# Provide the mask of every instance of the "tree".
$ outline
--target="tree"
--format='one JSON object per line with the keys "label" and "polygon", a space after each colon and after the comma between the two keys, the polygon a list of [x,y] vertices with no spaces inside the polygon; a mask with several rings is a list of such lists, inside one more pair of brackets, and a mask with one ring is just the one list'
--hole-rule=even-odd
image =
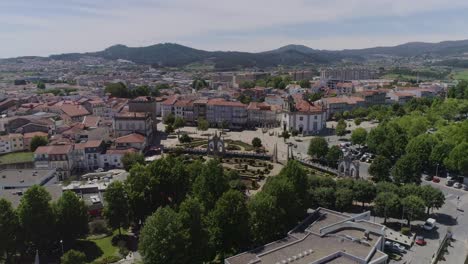
{"label": "tree", "polygon": [[407,225],[411,227],[411,221],[416,219],[420,219],[424,214],[425,203],[424,202],[421,198],[415,195],[410,195],[402,200],[401,204],[402,203],[404,218],[408,220]]}
{"label": "tree", "polygon": [[351,189],[352,191],[354,184],[355,180],[351,178],[347,177],[343,178],[340,178],[336,180],[336,189]]}
{"label": "tree", "polygon": [[86,262],[86,255],[83,253],[79,251],[75,250],[68,250],[61,258],[61,263],[64,264],[85,264]]}
{"label": "tree", "polygon": [[244,195],[238,191],[234,190],[229,190],[222,195],[209,215],[209,227],[210,241],[214,248],[223,255],[234,253],[241,249],[245,248],[249,240],[249,227],[248,222],[249,216],[245,201]]}
{"label": "tree", "polygon": [[209,124],[207,120],[202,118],[201,117],[198,121],[198,127],[197,125],[198,130],[203,131],[204,131],[208,130],[209,126]]}
{"label": "tree", "polygon": [[285,212],[277,207],[276,199],[272,195],[262,191],[256,195],[252,197],[248,204],[248,208],[250,215],[249,222],[250,230],[254,243],[259,245],[264,244],[277,239],[282,235],[281,226],[284,224],[279,222],[283,218]]}
{"label": "tree", "polygon": [[145,163],[145,159],[142,153],[133,153],[127,152],[122,156],[121,160],[123,167],[126,171],[130,171],[130,170],[134,165],[139,164],[144,165]]}
{"label": "tree", "polygon": [[181,117],[176,117],[174,121],[173,126],[175,129],[179,129],[185,126],[185,122],[183,118]]}
{"label": "tree", "polygon": [[369,174],[371,175],[374,182],[391,181],[390,174],[391,169],[392,165],[390,161],[386,157],[379,155],[374,159],[374,160],[369,167]]}
{"label": "tree", "polygon": [[46,87],[45,83],[41,81],[37,82],[36,88],[37,87],[39,89],[44,90]]}
{"label": "tree", "polygon": [[127,191],[128,198],[131,211],[131,215],[134,223],[138,223],[143,222],[144,219],[157,209],[157,207],[161,204],[156,202],[156,199],[158,192],[159,179],[150,173],[148,168],[140,164],[137,164],[131,168],[128,176],[125,182],[125,186]]}
{"label": "tree", "polygon": [[372,202],[376,195],[376,189],[375,185],[371,182],[366,180],[357,180],[354,184],[353,188],[354,192],[355,201],[362,202],[362,203],[363,208],[365,203],[369,203]]}
{"label": "tree", "polygon": [[376,189],[377,193],[386,192],[397,193],[397,192],[399,189],[399,187],[394,184],[390,182],[385,182],[385,181],[383,182],[378,182],[376,185]]}
{"label": "tree", "polygon": [[0,239],[0,263],[3,259],[7,263],[13,263],[12,257],[16,251],[17,245],[19,241],[19,233],[20,229],[18,216],[12,206],[10,202],[4,199],[0,199],[0,237],[3,239]]}
{"label": "tree", "polygon": [[169,124],[170,125],[166,125],[165,129],[165,133],[170,134],[175,132],[173,131],[175,131],[173,126]]}
{"label": "tree", "polygon": [[299,81],[299,86],[300,84],[301,88],[310,88],[311,86],[310,81],[306,79],[302,80]]}
{"label": "tree", "polygon": [[455,172],[457,172],[461,174],[462,175],[468,175],[468,143],[466,142],[462,142],[464,143],[459,144],[454,148],[453,149],[445,160],[444,163],[446,167]]}
{"label": "tree", "polygon": [[109,185],[104,194],[104,198],[106,202],[104,209],[104,214],[108,221],[109,225],[114,229],[119,229],[119,235],[121,235],[121,228],[126,228],[129,226],[130,208],[128,200],[128,196],[123,183],[119,181],[114,181]]}
{"label": "tree", "polygon": [[394,215],[398,212],[399,206],[400,204],[398,195],[394,193],[388,192],[382,192],[377,194],[377,196],[374,201],[374,209],[376,213],[384,217],[384,223],[385,225],[388,217],[389,216]]}
{"label": "tree", "polygon": [[168,115],[163,118],[163,123],[167,125],[174,125],[175,119],[175,117],[173,113],[169,113]]}
{"label": "tree", "polygon": [[201,172],[195,180],[193,187],[193,193],[195,197],[197,197],[204,206],[206,210],[211,210],[214,206],[217,200],[221,197],[223,193],[229,189],[228,180],[224,173],[223,168],[220,163],[216,160],[210,160],[203,168]]}
{"label": "tree", "polygon": [[308,154],[312,157],[314,157],[318,159],[322,159],[327,155],[328,151],[328,144],[325,138],[321,137],[316,137],[312,139],[311,138],[308,149]]}
{"label": "tree", "polygon": [[419,184],[421,181],[421,174],[422,168],[419,157],[414,154],[406,154],[398,160],[393,168],[392,172],[395,182],[400,183],[414,183]]}
{"label": "tree", "polygon": [[146,85],[142,85],[144,86],[139,86],[135,88],[135,89],[131,91],[131,97],[145,96],[149,96],[151,92],[148,86]]}
{"label": "tree", "polygon": [[88,214],[86,206],[83,200],[82,200],[74,193],[70,191],[65,191],[57,202],[55,208],[56,208],[57,224],[59,233],[61,237],[64,241],[71,242],[76,239],[85,236],[88,232]]}
{"label": "tree", "polygon": [[46,146],[48,144],[48,140],[47,137],[41,136],[36,136],[38,135],[32,137],[30,144],[30,149],[33,153],[39,146]]}
{"label": "tree", "polygon": [[205,228],[206,228],[204,218],[205,211],[201,203],[196,198],[190,197],[182,202],[178,213],[183,229],[184,235],[187,239],[186,246],[184,252],[189,259],[193,263],[203,263],[204,260],[207,259],[208,252],[208,234]]}
{"label": "tree", "polygon": [[351,135],[351,142],[354,144],[361,145],[365,144],[367,136],[367,131],[363,128],[358,128],[354,130]]}
{"label": "tree", "polygon": [[356,126],[358,126],[362,123],[362,119],[360,118],[355,118],[354,122]]}
{"label": "tree", "polygon": [[192,83],[192,88],[196,89],[194,90],[199,90],[203,88],[208,87],[208,83],[203,79],[198,77],[199,78],[194,79]]}
{"label": "tree", "polygon": [[189,135],[184,133],[181,137],[180,135],[179,142],[182,143],[189,143],[193,140],[192,139]]}
{"label": "tree", "polygon": [[106,93],[110,93],[112,97],[128,98],[130,95],[130,93],[126,85],[121,82],[117,82],[119,83],[111,83],[107,85],[106,84],[105,91]]}
{"label": "tree", "polygon": [[284,141],[285,143],[286,141],[286,140],[290,138],[290,133],[288,131],[284,130],[281,135],[283,137]]}
{"label": "tree", "polygon": [[335,194],[336,196],[335,204],[335,208],[341,211],[345,211],[350,209],[353,203],[354,195],[353,191],[351,189],[341,188],[342,189],[337,189]]}
{"label": "tree", "polygon": [[252,143],[251,141],[253,147],[258,149],[258,148],[262,147],[262,140],[261,142],[260,138],[256,137],[254,139],[253,137]]}
{"label": "tree", "polygon": [[337,124],[336,129],[336,135],[340,136],[344,136],[346,134],[346,130],[347,126],[345,121],[344,119],[340,119]]}
{"label": "tree", "polygon": [[427,208],[427,212],[425,213],[429,214],[430,210],[430,209],[434,208],[438,209],[442,207],[445,202],[445,195],[439,189],[433,188],[433,187],[429,185],[425,185],[425,186],[420,187],[420,192],[419,196],[422,198],[425,203]]}
{"label": "tree", "polygon": [[261,193],[265,193],[271,195],[275,200],[277,210],[277,214],[275,214],[278,223],[277,230],[283,234],[296,224],[298,219],[301,215],[303,213],[301,208],[297,201],[299,198],[297,193],[293,184],[289,179],[282,175],[279,175],[275,177],[269,178],[263,188]]}
{"label": "tree", "polygon": [[141,231],[139,243],[139,250],[142,255],[144,263],[153,264],[171,264],[188,263],[189,261],[188,256],[186,256],[185,247],[187,241],[187,237],[183,231],[183,225],[178,214],[168,207],[161,207],[147,219]]}
{"label": "tree", "polygon": [[317,204],[318,206],[326,208],[333,208],[335,205],[335,191],[333,188],[325,187],[320,187],[314,190],[314,200]]}
{"label": "tree", "polygon": [[50,205],[51,198],[50,194],[42,187],[35,185],[26,191],[21,199],[18,209],[18,215],[26,243],[30,245],[34,249],[39,249],[40,251],[44,251],[48,249],[53,241],[57,241],[55,235],[55,218],[51,203]]}
{"label": "tree", "polygon": [[430,166],[430,157],[433,147],[437,144],[437,140],[434,135],[428,134],[422,134],[418,136],[417,136],[409,141],[407,146],[406,147],[406,152],[409,153],[413,154],[418,157],[422,166],[426,168]]}
{"label": "tree", "polygon": [[221,124],[221,127],[224,131],[224,129],[228,129],[230,126],[230,125],[229,121],[225,120],[223,120]]}
{"label": "tree", "polygon": [[295,192],[298,198],[297,202],[301,207],[305,205],[308,197],[307,189],[308,181],[307,177],[307,173],[302,165],[298,162],[294,160],[289,160],[286,165],[280,172],[278,176],[284,177],[289,180],[292,184],[294,188],[294,192]]}
{"label": "tree", "polygon": [[339,160],[343,157],[343,153],[339,147],[337,146],[332,146],[328,151],[325,157],[328,163],[328,166],[335,168],[339,165],[338,164]]}

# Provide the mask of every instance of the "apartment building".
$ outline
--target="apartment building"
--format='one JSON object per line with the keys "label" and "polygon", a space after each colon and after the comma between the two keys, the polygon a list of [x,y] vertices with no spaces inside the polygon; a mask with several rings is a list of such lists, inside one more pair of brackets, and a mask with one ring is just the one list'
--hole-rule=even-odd
{"label": "apartment building", "polygon": [[64,180],[71,175],[71,172],[74,168],[74,160],[72,150],[73,152],[73,145],[68,144],[66,145],[59,145],[41,146],[37,148],[34,154],[35,167],[39,169],[56,169],[57,173],[60,180]]}
{"label": "apartment building", "polygon": [[253,127],[259,127],[272,125],[276,125],[278,122],[277,114],[281,109],[281,107],[264,103],[255,102],[251,102],[247,107],[248,116],[248,120],[247,122],[248,126]]}
{"label": "apartment building", "polygon": [[174,103],[173,108],[174,112],[173,112],[176,117],[180,117],[183,118],[186,123],[191,124],[192,124],[197,121],[194,114],[194,104],[193,100],[178,100]]}
{"label": "apartment building", "polygon": [[8,153],[12,152],[21,151],[25,149],[24,144],[24,138],[22,134],[12,133],[13,134],[3,135],[5,136],[0,136],[0,154],[3,153]]}
{"label": "apartment building", "polygon": [[122,112],[115,115],[113,121],[113,127],[115,136],[119,137],[134,133],[139,133],[148,137],[152,137],[153,131],[153,121],[149,113],[137,112]]}
{"label": "apartment building", "polygon": [[375,71],[369,69],[361,68],[329,68],[325,69],[322,69],[320,74],[321,80],[325,81],[330,80],[348,81],[355,80],[366,80],[375,79],[377,76]]}
{"label": "apartment building", "polygon": [[156,100],[152,97],[146,96],[140,96],[128,101],[128,105],[130,113],[131,112],[136,112],[149,113],[153,119],[154,120],[156,120],[157,112],[157,104]]}
{"label": "apartment building", "polygon": [[133,133],[133,134],[126,135],[118,138],[115,140],[115,144],[117,149],[122,149],[133,148],[137,149],[141,151],[146,147],[147,142],[146,137],[142,135],[137,133]]}
{"label": "apartment building", "polygon": [[322,103],[325,108],[326,112],[326,118],[328,119],[333,117],[335,113],[342,113],[346,111],[351,111],[356,108],[359,107],[366,107],[366,103],[364,99],[360,97],[350,96],[343,96],[341,97],[335,97],[323,98],[320,100],[316,102],[318,102]]}
{"label": "apartment building", "polygon": [[207,104],[206,115],[206,119],[210,124],[212,126],[216,126],[220,127],[224,124],[229,126],[231,128],[241,128],[245,126],[247,122],[248,116],[247,110],[247,106],[239,102],[229,101],[222,99],[217,98],[208,100]]}
{"label": "apartment building", "polygon": [[82,143],[75,144],[73,152],[73,158],[76,168],[81,170],[90,171],[94,171],[100,167],[99,159],[101,154],[105,151],[104,142],[101,140],[89,140]]}

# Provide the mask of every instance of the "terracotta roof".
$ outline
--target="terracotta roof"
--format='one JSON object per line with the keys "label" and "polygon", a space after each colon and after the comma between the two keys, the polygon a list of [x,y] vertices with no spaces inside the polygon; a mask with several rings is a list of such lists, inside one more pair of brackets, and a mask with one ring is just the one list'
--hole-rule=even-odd
{"label": "terracotta roof", "polygon": [[88,115],[90,114],[85,108],[80,105],[67,104],[63,104],[60,108],[64,113],[71,117],[76,117]]}
{"label": "terracotta roof", "polygon": [[191,100],[177,100],[179,101],[175,102],[174,106],[177,107],[182,107],[193,106],[193,101]]}
{"label": "terracotta roof", "polygon": [[263,102],[259,103],[260,102],[252,102],[248,105],[247,109],[250,110],[263,110],[268,111],[272,110],[271,105],[268,104]]}
{"label": "terracotta roof", "polygon": [[145,136],[142,135],[137,133],[134,133],[120,137],[115,140],[116,143],[143,143],[145,140]]}
{"label": "terracotta roof", "polygon": [[36,149],[35,154],[47,154],[51,155],[56,154],[66,154],[68,153],[73,149],[73,145],[51,145],[49,146],[41,146]]}
{"label": "terracotta roof", "polygon": [[98,125],[100,121],[101,118],[99,116],[95,116],[90,115],[86,116],[85,115],[83,122],[81,123],[83,123],[85,127],[98,127]]}
{"label": "terracotta roof", "polygon": [[395,92],[394,94],[399,97],[414,97],[415,95],[411,93],[407,92]]}
{"label": "terracotta roof", "polygon": [[177,95],[174,95],[169,97],[164,101],[161,103],[164,105],[172,105],[177,101],[178,97]]}
{"label": "terracotta roof", "polygon": [[99,147],[101,145],[102,141],[103,140],[88,140],[88,141],[83,143],[79,143],[75,144],[75,149],[95,148]]}
{"label": "terracotta roof", "polygon": [[318,104],[312,103],[310,103],[302,98],[302,95],[298,94],[296,95],[293,96],[293,97],[295,104],[295,108],[300,112],[322,112],[323,110],[322,106],[317,103]]}
{"label": "terracotta roof", "polygon": [[129,148],[127,149],[108,149],[106,152],[106,154],[120,154],[122,155],[126,153],[136,153],[140,151],[134,148]]}
{"label": "terracotta roof", "polygon": [[35,136],[39,136],[48,137],[48,134],[47,133],[38,131],[38,132],[23,133],[25,134],[23,135],[25,139],[33,138]]}

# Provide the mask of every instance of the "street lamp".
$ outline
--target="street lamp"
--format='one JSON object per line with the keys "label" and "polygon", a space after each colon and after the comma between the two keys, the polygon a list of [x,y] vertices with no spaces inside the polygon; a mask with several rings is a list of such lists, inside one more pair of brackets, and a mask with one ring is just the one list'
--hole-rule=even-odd
{"label": "street lamp", "polygon": [[63,256],[64,254],[63,241],[64,240],[60,240],[61,247],[62,253]]}

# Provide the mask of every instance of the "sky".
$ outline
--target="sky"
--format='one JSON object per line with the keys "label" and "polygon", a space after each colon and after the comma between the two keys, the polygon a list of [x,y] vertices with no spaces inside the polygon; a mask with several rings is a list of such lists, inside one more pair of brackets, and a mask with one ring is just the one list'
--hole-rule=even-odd
{"label": "sky", "polygon": [[168,42],[175,43],[206,50],[230,50],[256,52],[270,50],[289,44],[302,44],[312,48],[333,50],[395,45],[413,41],[436,42],[447,40],[468,39],[468,1],[464,0],[235,0],[225,0],[0,0],[0,58],[35,55],[40,56],[63,53],[99,51],[116,44],[121,44],[136,47]]}

